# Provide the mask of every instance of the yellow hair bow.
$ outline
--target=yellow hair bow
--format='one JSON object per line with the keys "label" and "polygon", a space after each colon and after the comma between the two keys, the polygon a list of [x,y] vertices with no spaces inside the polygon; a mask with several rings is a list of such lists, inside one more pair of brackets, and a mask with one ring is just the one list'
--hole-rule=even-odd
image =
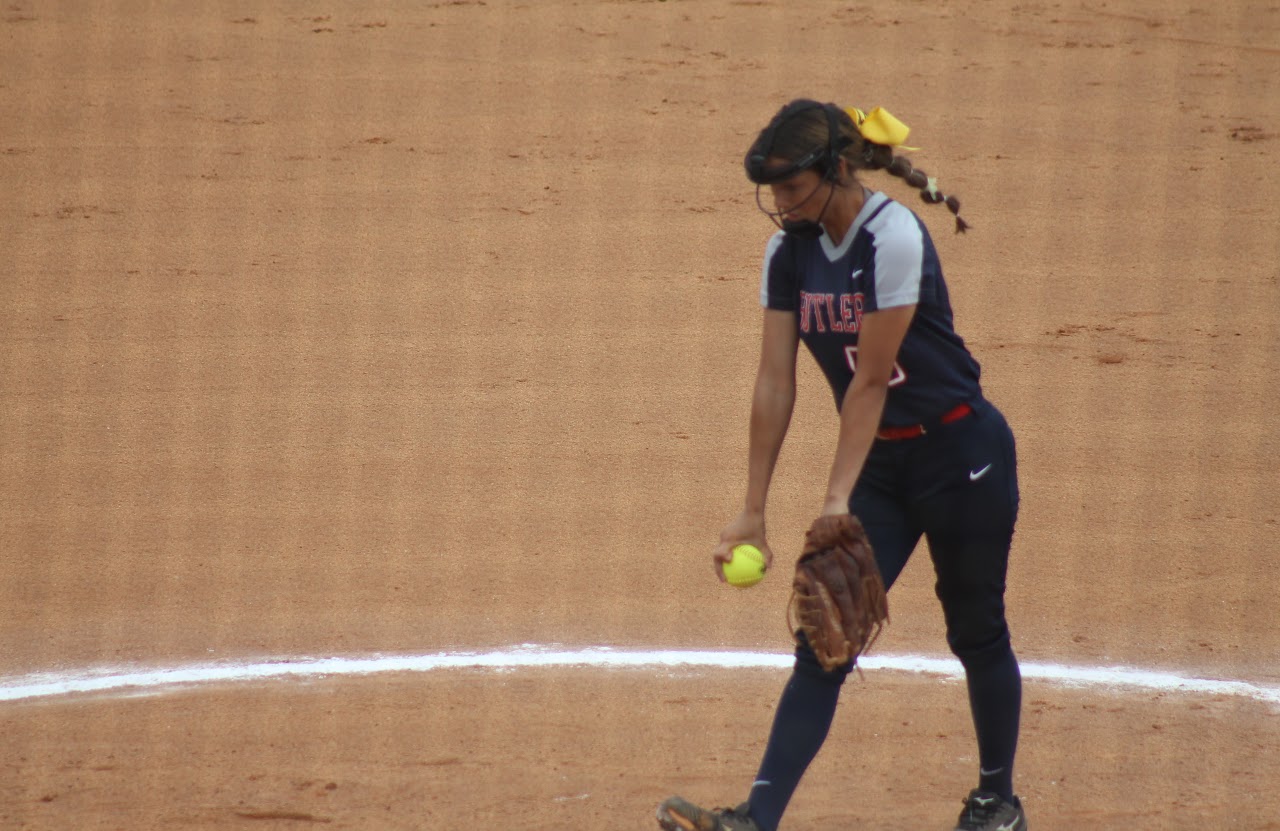
{"label": "yellow hair bow", "polygon": [[875,144],[915,151],[920,148],[909,147],[904,144],[910,132],[909,128],[882,107],[877,107],[866,113],[856,107],[849,107],[844,110],[850,116],[862,137]]}

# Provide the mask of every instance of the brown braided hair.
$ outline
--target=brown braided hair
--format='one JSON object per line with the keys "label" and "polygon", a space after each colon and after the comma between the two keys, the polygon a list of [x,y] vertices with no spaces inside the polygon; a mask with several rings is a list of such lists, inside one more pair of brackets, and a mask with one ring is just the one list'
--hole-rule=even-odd
{"label": "brown braided hair", "polygon": [[[920,192],[921,199],[930,204],[945,204],[955,217],[956,233],[962,233],[972,227],[959,216],[961,204],[957,196],[945,194],[938,190],[936,180],[923,171],[914,167],[907,157],[894,154],[894,147],[877,144],[864,139],[848,113],[834,104],[826,104],[798,111],[784,121],[773,125],[767,150],[769,156],[792,162],[802,159],[816,148],[827,147],[830,140],[827,108],[838,111],[836,121],[843,149],[840,154],[851,170],[883,170],[901,179]],[[757,139],[752,149],[758,148],[770,128],[766,128]],[[814,169],[821,175],[828,173],[820,163]],[[802,99],[790,103],[789,108],[801,103]]]}
{"label": "brown braided hair", "polygon": [[955,217],[956,233],[963,233],[971,227],[960,215],[960,201],[956,196],[944,194],[938,190],[936,181],[930,177],[923,171],[914,167],[910,160],[904,156],[894,155],[892,148],[862,140],[864,147],[864,157],[867,161],[866,169],[882,169],[892,175],[902,179],[910,186],[919,190],[921,199],[930,204],[944,203]]}

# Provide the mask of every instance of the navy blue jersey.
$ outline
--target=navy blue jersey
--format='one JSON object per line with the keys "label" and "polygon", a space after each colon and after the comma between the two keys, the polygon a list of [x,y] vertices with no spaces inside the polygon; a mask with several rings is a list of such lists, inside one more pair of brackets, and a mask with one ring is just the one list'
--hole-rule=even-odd
{"label": "navy blue jersey", "polygon": [[762,271],[761,302],[766,308],[796,313],[799,335],[830,382],[838,409],[856,370],[858,335],[864,313],[916,303],[916,311],[899,351],[882,418],[884,425],[909,425],[933,420],[958,404],[981,398],[980,368],[954,329],[952,312],[939,258],[924,223],[909,209],[878,192],[869,195],[842,242],[835,243],[824,233],[816,240],[805,240],[779,232],[769,241]]}

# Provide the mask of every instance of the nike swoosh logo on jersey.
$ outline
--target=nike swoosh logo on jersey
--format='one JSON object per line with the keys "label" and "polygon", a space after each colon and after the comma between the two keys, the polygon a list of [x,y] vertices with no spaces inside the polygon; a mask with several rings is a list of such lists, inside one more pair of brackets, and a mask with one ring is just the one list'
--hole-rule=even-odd
{"label": "nike swoosh logo on jersey", "polygon": [[851,281],[856,280],[863,273],[863,269],[856,269],[851,273],[850,278]]}
{"label": "nike swoosh logo on jersey", "polygon": [[992,463],[976,471],[970,471],[969,476],[970,481],[973,482],[977,481],[987,474],[992,467]]}

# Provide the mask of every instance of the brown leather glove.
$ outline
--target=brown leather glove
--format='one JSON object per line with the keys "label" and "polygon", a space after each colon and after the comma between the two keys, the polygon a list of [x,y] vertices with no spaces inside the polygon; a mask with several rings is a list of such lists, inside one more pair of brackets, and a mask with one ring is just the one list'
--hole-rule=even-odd
{"label": "brown leather glove", "polygon": [[888,620],[886,592],[865,530],[858,518],[846,514],[818,517],[806,533],[805,547],[797,563],[787,619],[794,634],[803,633],[820,663],[828,671],[850,664],[856,665],[857,658],[871,646]]}

